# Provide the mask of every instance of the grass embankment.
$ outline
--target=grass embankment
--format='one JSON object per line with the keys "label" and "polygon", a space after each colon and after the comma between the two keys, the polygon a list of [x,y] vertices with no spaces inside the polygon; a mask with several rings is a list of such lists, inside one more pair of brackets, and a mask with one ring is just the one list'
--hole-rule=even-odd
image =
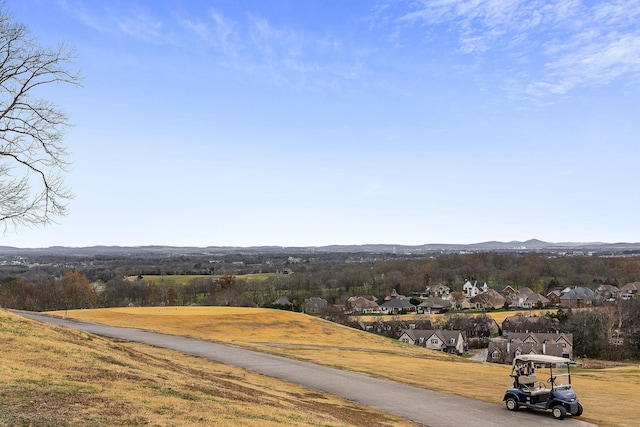
{"label": "grass embankment", "polygon": [[512,310],[505,311],[471,312],[452,312],[444,314],[408,314],[392,316],[388,315],[369,315],[353,316],[354,319],[361,319],[364,321],[372,321],[376,320],[389,321],[398,320],[409,321],[413,321],[425,319],[434,322],[439,322],[444,320],[448,317],[457,316],[474,316],[485,315],[495,320],[498,325],[501,325],[504,320],[508,317],[519,315],[527,317],[542,317],[549,313],[555,314],[559,309],[551,308],[553,309]]}
{"label": "grass embankment", "polygon": [[[122,308],[70,311],[68,316],[107,324],[136,327],[228,343],[383,377],[435,390],[500,404],[504,390],[510,386],[510,366],[474,362],[353,329],[301,314],[278,310],[222,307],[164,307],[160,308]],[[602,370],[574,369],[574,387],[585,408],[583,420],[603,426],[636,426],[640,417],[640,406],[635,404],[640,392],[640,367],[636,365]]]}
{"label": "grass embankment", "polygon": [[324,394],[229,366],[153,347],[104,339],[87,333],[28,320],[0,309],[0,426],[139,426],[276,426],[285,425],[308,426],[379,426],[414,425],[401,419]]}

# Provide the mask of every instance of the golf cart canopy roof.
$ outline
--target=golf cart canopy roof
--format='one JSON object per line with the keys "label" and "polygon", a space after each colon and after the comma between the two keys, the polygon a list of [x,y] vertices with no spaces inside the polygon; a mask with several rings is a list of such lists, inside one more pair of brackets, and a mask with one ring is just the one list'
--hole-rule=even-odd
{"label": "golf cart canopy roof", "polygon": [[530,354],[523,354],[515,357],[513,361],[513,365],[519,364],[525,362],[543,363],[556,364],[562,364],[566,363],[571,364],[577,364],[573,361],[571,359],[560,357],[548,355]]}

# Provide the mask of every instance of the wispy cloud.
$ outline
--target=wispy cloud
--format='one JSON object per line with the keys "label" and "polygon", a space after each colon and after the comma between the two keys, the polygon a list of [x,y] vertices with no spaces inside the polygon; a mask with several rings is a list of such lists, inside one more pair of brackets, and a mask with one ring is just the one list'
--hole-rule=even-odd
{"label": "wispy cloud", "polygon": [[146,43],[160,44],[171,43],[172,39],[164,22],[144,8],[134,4],[123,10],[115,10],[108,4],[67,0],[61,0],[57,3],[72,16],[94,30],[103,33],[123,35]]}
{"label": "wispy cloud", "polygon": [[167,44],[192,49],[195,45],[206,48],[209,53],[214,53],[218,64],[235,67],[245,72],[256,73],[280,83],[298,87],[323,88],[336,85],[338,81],[352,79],[358,75],[360,52],[345,49],[342,41],[328,30],[322,33],[309,32],[302,28],[289,26],[276,26],[266,17],[248,11],[240,18],[231,19],[218,9],[210,8],[205,13],[196,15],[194,10],[176,10],[164,15],[154,15],[153,9],[148,10],[134,3],[120,3],[112,8],[108,3],[87,2],[80,0],[59,0],[59,4],[72,16],[97,32],[131,38],[139,42],[157,45]]}
{"label": "wispy cloud", "polygon": [[318,34],[291,27],[276,27],[264,17],[257,15],[249,15],[247,26],[247,53],[251,58],[251,63],[260,70],[269,72],[274,80],[282,82],[287,81],[289,85],[304,86],[310,89],[331,86],[335,86],[339,81],[352,79],[357,74],[358,62],[357,54],[344,48],[343,42],[330,33]]}
{"label": "wispy cloud", "polygon": [[[399,28],[423,28],[426,33],[433,34],[433,28],[438,28],[439,33],[454,34],[459,53],[482,57],[515,58],[514,66],[527,68],[518,74],[527,80],[512,81],[521,93],[538,96],[564,93],[582,85],[602,85],[640,72],[640,29],[638,25],[640,14],[640,0],[614,0],[590,3],[577,0],[464,0],[422,0],[403,10],[393,9],[396,34]],[[377,7],[377,15],[388,8]]]}
{"label": "wispy cloud", "polygon": [[232,20],[227,18],[220,12],[214,9],[211,9],[204,20],[185,18],[180,21],[181,25],[185,28],[196,34],[201,41],[219,51],[224,53],[235,54],[235,50],[238,46],[238,24]]}

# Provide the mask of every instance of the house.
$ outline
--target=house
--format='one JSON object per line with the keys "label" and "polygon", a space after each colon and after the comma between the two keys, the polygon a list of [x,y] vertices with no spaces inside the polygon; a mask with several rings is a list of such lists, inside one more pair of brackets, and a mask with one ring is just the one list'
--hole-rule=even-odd
{"label": "house", "polygon": [[[540,346],[541,352],[537,352],[537,354],[549,354],[567,358],[573,358],[573,334],[569,333],[524,333],[510,332],[508,333],[503,333],[503,338],[511,340],[515,342],[520,341],[533,344]],[[559,349],[552,346],[554,345],[559,346]]]}
{"label": "house", "polygon": [[494,309],[498,309],[503,307],[505,303],[506,299],[500,294],[496,291],[492,289],[488,289],[488,290],[477,295],[473,297],[469,300],[472,305],[479,310]]}
{"label": "house", "polygon": [[519,307],[526,309],[531,309],[540,307],[546,307],[550,305],[550,300],[540,294],[536,293],[530,293],[523,298],[518,300]]}
{"label": "house", "polygon": [[502,328],[503,334],[514,332],[518,333],[541,332],[549,333],[552,332],[557,332],[557,320],[553,320],[547,317],[532,317],[520,315],[513,315],[515,316],[510,316],[504,319],[502,323]]}
{"label": "house", "polygon": [[365,331],[390,336],[399,336],[401,330],[408,329],[409,325],[405,322],[399,321],[385,321],[380,318],[371,321],[367,321],[360,318],[357,322],[357,327]]}
{"label": "house", "polygon": [[546,334],[548,333],[509,333],[500,338],[495,338],[490,340],[487,353],[487,362],[511,364],[516,356],[523,354],[544,354],[569,358],[573,358],[573,338],[572,334],[560,333]]}
{"label": "house", "polygon": [[386,296],[385,296],[384,300],[387,301],[389,301],[395,299],[402,299],[400,300],[410,299],[404,295],[398,294],[399,293],[395,290],[397,289],[393,289],[390,295]]}
{"label": "house", "polygon": [[620,298],[624,300],[630,300],[634,298],[637,298],[640,293],[640,282],[633,282],[625,285],[620,289]]}
{"label": "house", "polygon": [[500,287],[496,289],[494,289],[504,297],[509,300],[513,297],[512,296],[516,294],[517,292],[514,288],[509,285],[505,285],[507,286]]}
{"label": "house", "polygon": [[452,354],[463,355],[467,351],[467,347],[465,334],[461,331],[455,330],[429,330],[407,329],[401,332],[399,340],[406,343],[423,346],[429,349],[442,351]]}
{"label": "house", "polygon": [[424,292],[420,293],[419,296],[420,298],[437,297],[447,300],[450,294],[450,288],[444,285],[440,284],[439,285],[429,286],[426,287]]}
{"label": "house", "polygon": [[345,304],[345,308],[347,312],[358,314],[363,314],[380,313],[380,308],[378,304],[374,301],[368,298],[361,296],[355,296],[348,298]]}
{"label": "house", "polygon": [[421,303],[417,307],[417,313],[433,314],[442,313],[452,309],[452,303],[443,299],[439,297],[428,297]]}
{"label": "house", "polygon": [[406,321],[407,328],[404,329],[415,329],[424,330],[433,329],[433,327],[431,321],[427,319],[415,319],[417,320],[412,320]]}
{"label": "house", "polygon": [[469,300],[465,298],[457,304],[457,308],[461,310],[468,310],[472,308],[472,305]]}
{"label": "house", "polygon": [[591,289],[584,287],[575,287],[561,296],[560,301],[561,307],[566,308],[572,308],[589,307],[594,305],[597,296]]}
{"label": "house", "polygon": [[378,318],[375,320],[368,321],[363,319],[362,317],[359,317],[356,323],[349,325],[353,327],[361,329],[364,331],[376,333],[384,333],[388,332],[386,323],[382,319]]}
{"label": "house", "polygon": [[618,287],[608,284],[603,284],[598,287],[596,291],[599,297],[604,301],[612,302],[618,300],[620,296],[620,290]]}
{"label": "house", "polygon": [[404,312],[416,312],[417,308],[415,305],[404,299],[395,298],[387,301],[380,306],[380,312],[387,314],[400,314]]}
{"label": "house", "polygon": [[286,297],[280,297],[271,304],[274,306],[293,306],[293,303],[289,301],[290,300]]}
{"label": "house", "polygon": [[547,306],[551,303],[549,299],[535,292],[528,287],[524,287],[518,291],[513,295],[511,299],[512,301],[511,306],[513,307],[529,309],[538,307],[539,306]]}
{"label": "house", "polygon": [[324,299],[319,297],[312,297],[308,299],[305,299],[304,304],[304,312],[308,314],[315,315],[321,314],[325,312],[328,306],[328,302]]}
{"label": "house", "polygon": [[463,292],[466,298],[471,298],[483,292],[485,292],[489,289],[485,281],[483,284],[478,284],[477,280],[467,280],[463,286]]}
{"label": "house", "polygon": [[551,290],[551,291],[547,293],[546,297],[549,301],[549,305],[552,306],[559,306],[560,304],[560,299],[562,295],[561,291],[556,289],[557,290]]}

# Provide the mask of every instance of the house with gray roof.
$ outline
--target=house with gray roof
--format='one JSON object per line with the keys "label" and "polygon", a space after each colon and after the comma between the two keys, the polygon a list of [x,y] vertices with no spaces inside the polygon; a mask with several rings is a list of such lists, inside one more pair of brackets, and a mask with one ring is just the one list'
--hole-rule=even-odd
{"label": "house with gray roof", "polygon": [[544,296],[540,294],[536,293],[530,293],[524,298],[519,301],[520,305],[519,307],[527,309],[531,309],[541,307],[546,307],[550,305],[550,300]]}
{"label": "house with gray roof", "polygon": [[443,299],[439,297],[426,297],[424,301],[417,306],[417,313],[432,314],[442,313],[452,309],[452,303]]}
{"label": "house with gray roof", "polygon": [[304,300],[304,312],[308,314],[315,315],[321,314],[325,312],[328,306],[328,302],[324,299],[319,297],[312,297]]}
{"label": "house with gray roof", "polygon": [[561,307],[566,308],[575,308],[588,307],[593,306],[597,299],[596,293],[590,289],[585,287],[576,287],[565,293],[560,297],[560,301]]}
{"label": "house with gray roof", "polygon": [[516,356],[524,354],[543,354],[569,358],[573,358],[573,335],[566,333],[509,333],[500,338],[491,339],[489,343],[486,362],[511,364]]}
{"label": "house with gray roof", "polygon": [[504,319],[502,323],[502,328],[503,334],[514,332],[519,333],[540,332],[549,333],[558,331],[558,320],[543,316],[539,317],[535,316],[525,316],[519,314],[510,316]]}
{"label": "house with gray roof", "polygon": [[370,298],[365,297],[361,296],[352,296],[354,297],[349,297],[345,304],[345,308],[347,312],[355,314],[363,314],[380,313],[380,308],[378,304]]}
{"label": "house with gray roof", "polygon": [[401,332],[399,340],[406,343],[423,346],[426,348],[446,352],[452,354],[463,355],[467,350],[466,336],[463,331],[455,330],[430,330],[406,329]]}
{"label": "house with gray roof", "polygon": [[417,312],[417,307],[413,304],[411,304],[408,300],[404,299],[395,298],[387,301],[380,306],[381,313],[390,314],[399,314],[403,312]]}
{"label": "house with gray roof", "polygon": [[473,307],[479,310],[496,309],[503,308],[506,301],[505,297],[493,289],[488,289],[488,290],[473,297],[469,300]]}

